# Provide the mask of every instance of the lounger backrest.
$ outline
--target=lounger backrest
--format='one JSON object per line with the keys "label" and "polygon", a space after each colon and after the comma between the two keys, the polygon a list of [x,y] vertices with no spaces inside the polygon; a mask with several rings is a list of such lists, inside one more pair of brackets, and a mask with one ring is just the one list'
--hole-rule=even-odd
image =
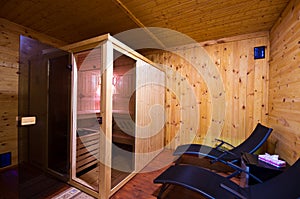
{"label": "lounger backrest", "polygon": [[288,198],[295,199],[300,197],[300,157],[292,166],[285,171],[279,175],[263,183],[250,186],[249,189],[250,198],[261,199],[271,198],[274,199]]}
{"label": "lounger backrest", "polygon": [[258,123],[256,127],[250,136],[243,142],[232,150],[230,151],[238,155],[242,155],[240,154],[244,152],[250,153],[253,153],[259,149],[267,139],[271,133],[273,129],[262,125],[263,124]]}

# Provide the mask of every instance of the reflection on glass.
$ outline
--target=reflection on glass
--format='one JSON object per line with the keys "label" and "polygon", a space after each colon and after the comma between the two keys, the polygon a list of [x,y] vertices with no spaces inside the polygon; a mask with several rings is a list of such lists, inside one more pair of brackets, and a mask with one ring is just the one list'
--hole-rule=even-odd
{"label": "reflection on glass", "polygon": [[136,82],[135,73],[135,67],[136,61],[122,54],[117,51],[114,51],[113,76],[112,82],[113,94],[113,102],[112,145],[112,159],[111,188],[115,187],[118,184],[134,171],[135,167],[135,121],[135,80]]}
{"label": "reflection on glass", "polygon": [[78,71],[77,74],[77,113],[76,158],[76,173],[77,181],[86,186],[94,190],[98,191],[99,187],[99,149],[100,129],[100,125],[98,119],[100,116],[101,76],[101,48],[97,48],[92,50],[76,53],[75,58]]}

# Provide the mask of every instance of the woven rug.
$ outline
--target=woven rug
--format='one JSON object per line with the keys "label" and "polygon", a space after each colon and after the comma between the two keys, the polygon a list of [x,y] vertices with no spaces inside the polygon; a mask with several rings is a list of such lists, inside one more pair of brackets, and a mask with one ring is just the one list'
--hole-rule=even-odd
{"label": "woven rug", "polygon": [[73,187],[72,187],[68,189],[51,198],[52,199],[93,199],[95,198],[81,191],[80,190]]}

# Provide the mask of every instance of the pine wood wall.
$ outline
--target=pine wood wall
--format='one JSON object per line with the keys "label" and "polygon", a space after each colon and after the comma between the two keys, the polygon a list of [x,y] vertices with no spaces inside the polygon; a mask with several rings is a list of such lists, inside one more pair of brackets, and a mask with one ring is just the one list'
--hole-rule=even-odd
{"label": "pine wood wall", "polygon": [[[213,64],[218,70],[222,78],[223,84],[225,91],[225,116],[221,130],[220,138],[224,139],[236,145],[248,137],[258,122],[267,125],[268,109],[268,72],[269,66],[268,62],[269,40],[267,31],[252,34],[201,43],[197,46],[203,46]],[[175,148],[177,145],[187,143],[202,143],[206,141],[208,128],[214,122],[222,123],[212,113],[213,108],[219,107],[212,107],[212,96],[209,87],[199,73],[193,66],[197,59],[203,59],[203,55],[200,55],[195,45],[190,45],[172,50],[172,52],[160,51],[150,53],[146,53],[146,56],[155,62],[162,64],[166,66],[166,83],[167,87],[166,96],[166,126],[165,145],[170,148]],[[254,60],[254,46],[266,46],[266,58]],[[186,97],[189,88],[194,95],[195,99]],[[175,55],[179,52],[184,58]],[[183,84],[186,79],[188,86]],[[182,99],[189,101],[186,103]],[[195,126],[197,122],[199,126]],[[214,74],[213,78],[216,78]]]}
{"label": "pine wood wall", "polygon": [[65,44],[65,43],[49,37],[8,21],[4,19],[0,18],[0,86],[0,131],[0,154],[8,152],[12,152],[12,165],[16,165],[18,157],[18,144],[17,140],[18,138],[16,118],[18,114],[18,89],[19,45],[19,38],[20,34],[34,38],[54,46],[61,46]]}
{"label": "pine wood wall", "polygon": [[136,162],[136,171],[140,171],[142,169],[163,149],[164,127],[164,116],[163,109],[164,111],[165,93],[165,74],[161,71],[149,64],[142,60],[138,60],[136,66],[136,135],[136,140],[135,142],[136,146],[135,150]]}
{"label": "pine wood wall", "polygon": [[271,48],[270,53],[270,74],[269,107],[269,123],[274,129],[270,141],[271,144],[269,150],[278,154],[291,164],[297,160],[300,156],[300,30],[300,0],[292,0],[282,14],[280,18],[270,32],[270,44]]}

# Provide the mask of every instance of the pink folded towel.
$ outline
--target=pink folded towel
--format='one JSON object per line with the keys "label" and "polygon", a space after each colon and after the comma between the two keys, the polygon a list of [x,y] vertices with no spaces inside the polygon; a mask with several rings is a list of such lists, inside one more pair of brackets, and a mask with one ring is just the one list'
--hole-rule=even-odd
{"label": "pink folded towel", "polygon": [[258,158],[260,160],[267,163],[272,165],[276,167],[284,167],[286,166],[286,162],[282,160],[279,160],[278,157],[280,156],[276,155],[271,155],[267,153],[263,154],[265,155],[259,155]]}

